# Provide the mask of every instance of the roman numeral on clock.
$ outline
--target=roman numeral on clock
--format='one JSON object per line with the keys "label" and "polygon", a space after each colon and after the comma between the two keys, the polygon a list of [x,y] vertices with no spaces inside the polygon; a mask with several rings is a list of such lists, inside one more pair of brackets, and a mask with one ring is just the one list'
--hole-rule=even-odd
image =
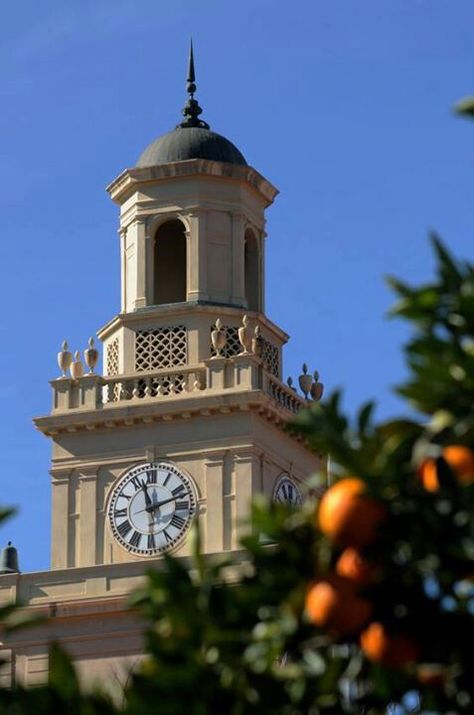
{"label": "roman numeral on clock", "polygon": [[134,532],[129,540],[129,544],[132,546],[137,547],[139,546],[142,534],[138,531],[134,531]]}
{"label": "roman numeral on clock", "polygon": [[174,497],[178,497],[183,495],[182,494],[185,490],[185,488],[182,484],[172,490],[172,493]]}
{"label": "roman numeral on clock", "polygon": [[185,524],[185,519],[184,519],[176,514],[173,514],[170,524],[171,525],[178,529],[181,529]]}
{"label": "roman numeral on clock", "polygon": [[130,483],[134,486],[136,491],[137,491],[142,488],[142,484],[138,476],[134,476],[130,481]]}
{"label": "roman numeral on clock", "polygon": [[125,538],[132,528],[131,523],[127,520],[123,522],[117,527],[117,529],[120,535],[124,538]]}
{"label": "roman numeral on clock", "polygon": [[[117,541],[132,554],[141,554],[148,556],[170,550],[185,533],[196,510],[195,497],[187,477],[171,464],[149,462],[134,467],[121,478],[113,491],[107,510],[107,516]],[[280,489],[277,496],[283,497]]]}
{"label": "roman numeral on clock", "polygon": [[147,475],[146,484],[156,484],[157,482],[157,475],[156,470],[152,470],[147,472]]}

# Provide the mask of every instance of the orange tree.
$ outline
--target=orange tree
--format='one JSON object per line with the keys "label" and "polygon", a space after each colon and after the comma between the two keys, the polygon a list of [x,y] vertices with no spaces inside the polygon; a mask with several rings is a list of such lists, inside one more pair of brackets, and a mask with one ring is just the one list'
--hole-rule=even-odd
{"label": "orange tree", "polygon": [[289,430],[304,436],[317,452],[330,453],[338,468],[338,477],[317,505],[308,503],[302,511],[292,512],[280,506],[256,503],[253,512],[253,534],[244,539],[251,572],[242,574],[238,585],[226,582],[226,565],[207,566],[196,551],[194,571],[190,573],[177,561],[168,557],[165,571],[151,574],[149,584],[133,601],[153,625],[146,636],[150,656],[126,693],[127,713],[146,712],[147,703],[154,702],[162,713],[196,712],[265,713],[384,713],[389,705],[398,706],[398,711],[474,712],[472,667],[474,546],[472,530],[474,464],[474,267],[454,260],[435,237],[438,272],[436,282],[414,289],[394,279],[390,280],[399,300],[392,313],[410,321],[415,331],[406,349],[409,377],[399,391],[422,417],[374,423],[372,404],[365,404],[352,422],[341,411],[339,394],[303,412]]}
{"label": "orange tree", "polygon": [[172,715],[222,713],[233,715],[318,715],[397,712],[474,713],[473,618],[474,541],[473,537],[474,453],[474,266],[453,259],[436,237],[433,241],[438,267],[435,282],[414,289],[394,279],[390,281],[399,299],[392,313],[409,321],[414,329],[406,351],[409,378],[397,391],[407,399],[415,416],[376,424],[371,403],[364,405],[352,421],[343,414],[338,393],[302,412],[288,430],[303,436],[317,452],[331,454],[338,473],[318,504],[308,500],[300,511],[258,501],[253,506],[251,533],[242,541],[247,553],[246,564],[204,560],[196,533],[192,569],[173,556],[165,556],[162,569],[150,572],[145,586],[131,598],[146,623],[146,657],[125,688],[121,703],[111,703],[104,694],[84,695],[68,657],[55,646],[51,651],[49,684],[39,689],[0,691],[0,713],[112,713]]}

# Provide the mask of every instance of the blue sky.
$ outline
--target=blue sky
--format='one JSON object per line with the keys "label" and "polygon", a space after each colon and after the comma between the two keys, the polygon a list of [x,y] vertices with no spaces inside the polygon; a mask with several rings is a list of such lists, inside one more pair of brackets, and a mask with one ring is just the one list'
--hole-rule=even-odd
{"label": "blue sky", "polygon": [[0,249],[4,307],[0,321],[0,387],[3,463],[0,472],[0,503],[18,505],[20,515],[1,528],[0,541],[11,539],[19,546],[22,570],[46,569],[49,562],[49,442],[32,428],[31,417],[50,411],[49,379],[57,376],[56,353],[64,336],[74,349],[85,347],[87,338],[119,310],[118,215],[103,188],[126,167],[132,166],[147,143],[176,125],[183,102],[187,44],[192,33],[195,43],[199,101],[212,128],[233,140],[250,162],[282,191],[268,214],[267,265],[267,314],[292,335],[285,354],[285,375],[297,377],[302,361],[319,370],[328,389],[343,386],[349,411],[369,396],[378,400],[382,418],[402,409],[389,389],[404,375],[400,347],[407,334],[404,327],[383,317],[392,301],[382,277],[390,272],[414,282],[430,279],[432,264],[426,233],[434,227],[457,254],[472,258],[474,219],[474,125],[454,117],[450,109],[457,99],[474,91],[473,0],[303,0],[293,3],[264,0],[219,1],[83,0],[20,1],[3,6],[0,33]]}

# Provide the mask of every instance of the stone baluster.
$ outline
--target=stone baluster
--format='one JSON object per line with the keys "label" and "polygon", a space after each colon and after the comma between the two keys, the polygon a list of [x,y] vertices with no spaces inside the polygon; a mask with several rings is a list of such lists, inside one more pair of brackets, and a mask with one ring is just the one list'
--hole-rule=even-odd
{"label": "stone baluster", "polygon": [[126,385],[125,381],[122,380],[119,384],[119,401],[123,401],[127,399],[127,392]]}
{"label": "stone baluster", "polygon": [[[145,398],[151,398],[152,396],[152,387],[151,378],[146,376],[145,381],[145,390],[144,392]],[[157,392],[157,396],[159,393],[158,394],[159,385],[158,387]]]}
{"label": "stone baluster", "polygon": [[140,398],[140,394],[139,379],[134,379],[133,383],[132,398],[134,399],[138,399]]}

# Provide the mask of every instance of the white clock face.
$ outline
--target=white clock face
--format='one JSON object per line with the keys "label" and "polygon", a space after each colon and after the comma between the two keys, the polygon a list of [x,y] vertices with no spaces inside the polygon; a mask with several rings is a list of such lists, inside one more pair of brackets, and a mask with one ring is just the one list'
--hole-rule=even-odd
{"label": "white clock face", "polygon": [[108,506],[109,523],[113,534],[118,543],[131,553],[147,556],[153,556],[173,548],[182,538],[188,529],[196,509],[196,498],[194,488],[189,477],[171,463],[162,462],[142,464],[128,471],[114,487]]}
{"label": "white clock face", "polygon": [[285,472],[277,478],[273,492],[273,501],[277,503],[282,503],[294,506],[302,506],[302,496],[297,486]]}

